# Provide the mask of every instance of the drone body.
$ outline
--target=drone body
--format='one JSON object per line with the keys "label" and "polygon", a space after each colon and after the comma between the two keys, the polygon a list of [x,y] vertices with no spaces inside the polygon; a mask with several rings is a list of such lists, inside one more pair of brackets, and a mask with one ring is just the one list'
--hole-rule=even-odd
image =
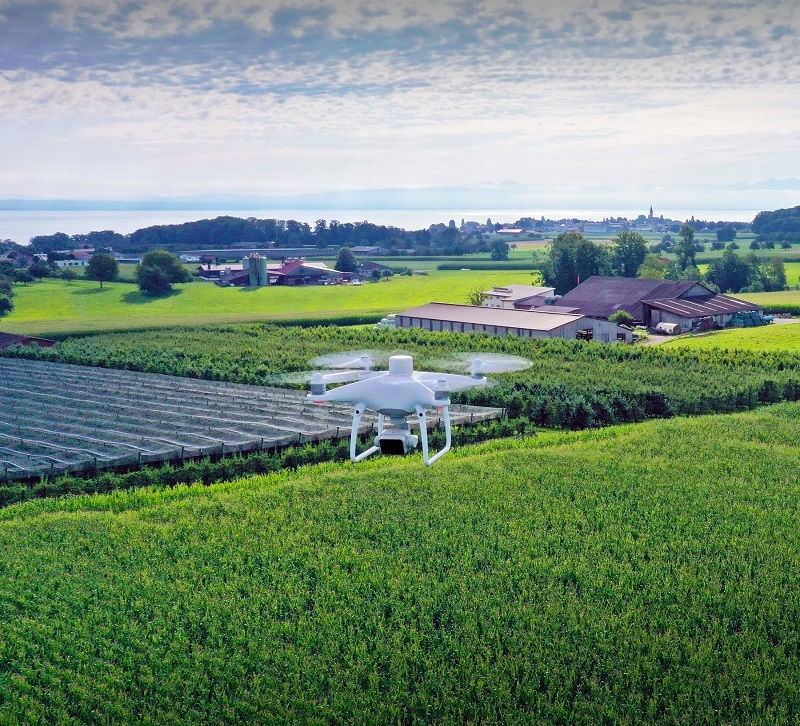
{"label": "drone body", "polygon": [[[353,462],[358,462],[379,451],[389,455],[404,454],[415,448],[421,439],[423,460],[426,465],[433,464],[451,448],[451,429],[449,412],[450,392],[469,387],[485,385],[487,381],[479,361],[474,362],[471,376],[445,373],[414,371],[412,357],[407,355],[396,355],[389,357],[389,371],[371,371],[371,361],[368,356],[361,356],[358,361],[351,361],[349,365],[358,364],[361,369],[327,373],[317,372],[312,376],[308,400],[315,403],[330,401],[353,403],[354,415],[351,436],[350,456]],[[441,409],[446,439],[444,449],[429,456],[426,418],[427,410]],[[378,433],[373,446],[360,454],[356,451],[360,421],[367,408],[378,412]],[[408,418],[415,415],[419,422],[419,437],[411,434]],[[326,387],[328,383],[335,383],[353,381],[330,391]]]}

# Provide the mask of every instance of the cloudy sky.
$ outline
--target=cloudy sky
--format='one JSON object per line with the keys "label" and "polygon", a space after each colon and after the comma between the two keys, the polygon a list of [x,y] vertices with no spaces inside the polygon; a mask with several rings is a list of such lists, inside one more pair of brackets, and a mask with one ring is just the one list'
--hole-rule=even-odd
{"label": "cloudy sky", "polygon": [[795,0],[352,0],[0,0],[0,198],[120,199],[237,195],[255,198],[385,189],[420,190],[434,198],[465,193],[488,202],[507,197],[519,205],[582,209],[650,204],[663,208],[754,209],[800,205],[800,14]]}

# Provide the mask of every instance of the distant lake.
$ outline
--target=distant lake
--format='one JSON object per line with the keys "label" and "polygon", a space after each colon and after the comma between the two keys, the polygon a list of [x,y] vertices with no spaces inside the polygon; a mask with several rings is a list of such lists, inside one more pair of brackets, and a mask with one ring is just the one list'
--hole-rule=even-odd
{"label": "distant lake", "polygon": [[[494,222],[511,223],[523,217],[545,218],[557,220],[575,218],[596,221],[612,216],[626,216],[633,219],[641,212],[596,210],[531,209],[526,210],[265,210],[226,210],[93,211],[0,211],[0,239],[8,239],[26,245],[31,237],[62,232],[70,235],[106,230],[127,234],[152,225],[174,224],[222,216],[291,219],[312,225],[318,219],[352,222],[368,221],[380,225],[394,226],[410,230],[424,229],[435,223],[447,223],[452,219],[459,225],[462,219],[484,223],[490,218]],[[751,222],[757,210],[656,210],[656,215],[678,220],[687,220],[693,216],[698,219]]]}

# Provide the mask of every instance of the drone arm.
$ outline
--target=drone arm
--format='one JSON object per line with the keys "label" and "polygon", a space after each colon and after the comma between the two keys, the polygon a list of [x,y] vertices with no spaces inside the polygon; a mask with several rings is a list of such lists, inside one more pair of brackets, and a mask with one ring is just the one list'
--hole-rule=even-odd
{"label": "drone arm", "polygon": [[426,465],[431,465],[447,453],[451,447],[451,425],[449,413],[449,405],[442,406],[446,440],[444,448],[431,457],[429,457],[427,429],[425,409],[421,406],[417,405],[416,410],[419,422],[420,430],[420,434],[423,456],[423,460]]}
{"label": "drone arm", "polygon": [[[355,405],[353,422],[351,431],[350,448],[350,458],[353,463],[357,463],[370,456],[381,449],[377,446],[373,446],[360,454],[356,453],[360,423],[366,408],[364,403],[359,402]],[[378,425],[380,434],[383,428],[383,416],[379,415]]]}

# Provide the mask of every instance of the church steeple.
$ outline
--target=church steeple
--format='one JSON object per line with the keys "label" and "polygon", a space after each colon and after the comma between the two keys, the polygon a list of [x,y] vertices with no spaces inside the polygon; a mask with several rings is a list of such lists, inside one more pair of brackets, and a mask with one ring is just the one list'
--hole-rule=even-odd
{"label": "church steeple", "polygon": [[649,212],[649,217],[648,217],[651,221],[653,218],[653,209],[651,205]]}

